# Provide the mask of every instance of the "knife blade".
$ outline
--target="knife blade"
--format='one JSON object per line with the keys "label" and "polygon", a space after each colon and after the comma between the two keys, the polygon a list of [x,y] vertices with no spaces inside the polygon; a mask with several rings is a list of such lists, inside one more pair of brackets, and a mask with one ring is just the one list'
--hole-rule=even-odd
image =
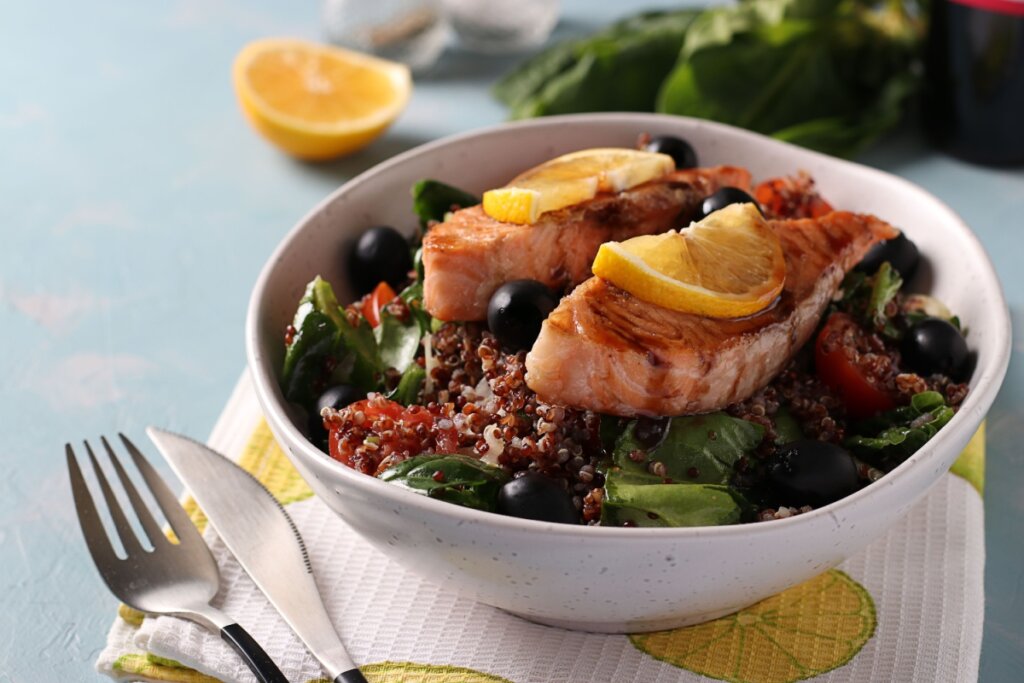
{"label": "knife blade", "polygon": [[178,476],[184,483],[227,547],[280,614],[337,683],[367,683],[350,658],[327,615],[302,538],[287,512],[266,488],[248,472],[229,459],[193,439],[154,427],[147,427],[147,434]]}

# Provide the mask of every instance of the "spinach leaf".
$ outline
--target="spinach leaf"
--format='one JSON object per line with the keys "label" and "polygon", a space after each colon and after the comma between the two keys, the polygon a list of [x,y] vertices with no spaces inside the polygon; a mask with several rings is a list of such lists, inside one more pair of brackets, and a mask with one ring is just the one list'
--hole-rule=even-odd
{"label": "spinach leaf", "polygon": [[420,390],[426,378],[426,371],[416,363],[411,363],[402,375],[396,388],[387,395],[388,399],[395,401],[407,406],[411,405],[417,402]]}
{"label": "spinach leaf", "polygon": [[423,298],[423,293],[422,278],[415,281],[397,295],[408,307],[410,311],[420,328],[422,334],[426,334],[432,331],[432,325],[434,320],[423,308],[422,302]]}
{"label": "spinach leaf", "polygon": [[594,111],[652,111],[662,82],[672,69],[689,27],[700,12],[694,8],[667,12],[648,12],[620,21],[589,37],[560,44],[527,61],[501,80],[494,89],[495,96],[509,107],[513,118]]}
{"label": "spinach leaf", "polygon": [[501,487],[510,478],[503,470],[489,465],[469,456],[457,454],[425,454],[415,456],[386,470],[379,475],[380,479],[402,486],[418,493],[459,505],[492,512],[496,510],[498,493]]}
{"label": "spinach leaf", "polygon": [[341,328],[346,324],[330,284],[317,276],[306,288],[293,320],[294,333],[291,344],[287,346],[282,373],[282,388],[286,399],[311,410],[320,392],[325,388],[332,369],[338,366],[344,355],[345,350],[341,343]]}
{"label": "spinach leaf", "polygon": [[454,187],[433,179],[426,179],[418,181],[412,188],[413,209],[420,221],[421,230],[425,231],[431,221],[444,221],[445,214],[457,208],[464,208],[477,205],[481,200],[476,196]]}
{"label": "spinach leaf", "polygon": [[606,481],[605,496],[602,506],[601,521],[603,525],[620,526],[625,524],[643,527],[672,527],[705,526],[733,524],[740,522],[744,507],[741,496],[728,487],[719,485],[677,484],[641,485],[629,483],[613,475]]}
{"label": "spinach leaf", "polygon": [[344,346],[350,355],[349,361],[350,365],[347,380],[352,384],[365,391],[378,391],[381,375],[385,369],[375,337],[373,329],[365,319],[360,317],[356,326],[350,325],[344,318],[340,327],[341,337]]}
{"label": "spinach leaf", "polygon": [[917,85],[913,66],[920,44],[921,31],[898,4],[891,3],[877,12],[857,0],[751,0],[737,4],[706,10],[688,30],[677,66],[661,87],[657,109],[662,112],[695,116],[730,123],[838,155],[850,156],[900,119],[904,101]]}
{"label": "spinach leaf", "polygon": [[926,391],[912,397],[910,405],[900,407],[854,425],[854,435],[846,439],[844,445],[861,458],[885,470],[893,468],[915,452],[935,435],[955,414],[953,408],[947,405],[940,392]]}
{"label": "spinach leaf", "polygon": [[382,311],[380,323],[373,331],[377,344],[381,366],[385,368],[394,368],[400,372],[404,372],[408,368],[415,358],[422,336],[421,328],[415,319],[411,319],[407,322],[403,322],[386,311]]}
{"label": "spinach leaf", "polygon": [[[618,439],[613,454],[613,463],[624,472],[634,475],[634,481],[646,480],[653,484],[662,482],[664,478],[692,484],[727,484],[733,472],[733,466],[742,455],[753,450],[764,438],[764,429],[760,425],[719,412],[706,415],[671,418],[664,439],[653,449],[646,451],[635,437],[636,421],[632,422]],[[650,464],[657,462],[664,466],[664,477],[649,473]],[[629,456],[637,451],[645,456],[638,462]]]}

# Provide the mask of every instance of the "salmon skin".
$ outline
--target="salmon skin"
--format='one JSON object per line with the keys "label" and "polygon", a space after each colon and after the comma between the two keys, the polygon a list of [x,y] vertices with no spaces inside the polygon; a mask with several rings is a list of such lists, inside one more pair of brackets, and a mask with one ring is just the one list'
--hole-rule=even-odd
{"label": "salmon skin", "polygon": [[643,301],[595,276],[564,297],[545,322],[526,360],[528,386],[545,402],[619,416],[695,414],[717,410],[745,399],[769,383],[809,339],[847,271],[857,264],[872,245],[899,234],[892,226],[872,216],[837,211],[816,219],[782,220],[767,222],[780,241],[788,270],[783,291],[771,308],[741,319],[717,319],[670,310]]}
{"label": "salmon skin", "polygon": [[490,296],[505,282],[518,279],[535,279],[556,290],[574,286],[591,276],[591,265],[601,243],[608,241],[621,241],[638,235],[658,233],[687,225],[697,217],[703,199],[722,187],[733,186],[750,191],[750,173],[744,169],[722,165],[714,168],[681,170],[620,193],[600,195],[589,201],[543,214],[535,224],[524,225],[501,222],[489,217],[479,205],[457,211],[446,221],[431,228],[423,240],[424,307],[434,317],[448,321],[472,321],[485,319]]}

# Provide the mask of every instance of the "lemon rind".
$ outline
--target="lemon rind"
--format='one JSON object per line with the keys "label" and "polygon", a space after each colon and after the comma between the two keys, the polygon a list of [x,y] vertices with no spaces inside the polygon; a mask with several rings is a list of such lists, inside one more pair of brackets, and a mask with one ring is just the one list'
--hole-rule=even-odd
{"label": "lemon rind", "polygon": [[[272,123],[299,133],[332,136],[363,133],[375,128],[389,125],[406,107],[411,96],[412,84],[411,72],[405,65],[341,48],[317,45],[301,39],[277,38],[258,40],[248,44],[237,55],[232,67],[232,75],[240,97]],[[312,52],[344,55],[347,60],[359,65],[370,65],[387,77],[394,87],[396,96],[394,101],[367,116],[342,120],[335,123],[316,123],[284,114],[267,103],[251,86],[246,74],[254,56],[270,49],[282,49],[291,47]]]}

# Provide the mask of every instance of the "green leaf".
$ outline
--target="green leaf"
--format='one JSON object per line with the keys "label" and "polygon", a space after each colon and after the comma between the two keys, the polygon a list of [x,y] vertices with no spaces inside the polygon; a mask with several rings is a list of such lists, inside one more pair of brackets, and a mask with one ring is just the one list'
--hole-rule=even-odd
{"label": "green leaf", "polygon": [[480,203],[480,199],[474,195],[439,181],[431,179],[419,180],[412,188],[413,209],[420,221],[421,228],[425,231],[431,221],[443,221],[446,214],[454,209],[474,206]]}
{"label": "green leaf", "polygon": [[387,395],[389,399],[400,403],[407,406],[411,405],[417,402],[420,390],[426,378],[426,371],[416,363],[411,363],[402,375],[396,388]]}
{"label": "green leaf", "polygon": [[695,116],[729,123],[842,156],[852,154],[900,120],[904,103],[918,83],[913,67],[921,36],[905,13],[886,13],[883,17],[859,2],[819,0],[751,0],[705,11],[689,29],[677,65],[660,90],[657,107],[660,112]]}
{"label": "green leaf", "polygon": [[287,346],[282,371],[282,389],[286,399],[311,410],[319,394],[325,387],[332,367],[337,367],[345,353],[341,343],[341,326],[345,324],[345,320],[329,283],[318,276],[307,285],[292,322],[295,331],[291,344]]}
{"label": "green leaf", "polygon": [[309,311],[303,316],[295,334],[291,345],[287,348],[282,379],[282,389],[286,399],[311,410],[320,392],[325,388],[328,374],[329,360],[337,357],[339,332],[329,317],[318,311]]}
{"label": "green leaf", "polygon": [[867,275],[858,271],[853,271],[846,276],[842,286],[843,296],[838,306],[839,310],[844,311],[868,327],[892,339],[899,340],[904,332],[886,312],[887,307],[896,297],[903,285],[903,281],[898,272],[888,262],[884,262],[873,275]]}
{"label": "green leaf", "polygon": [[692,484],[637,485],[625,482],[613,475],[606,483],[601,519],[602,525],[619,526],[627,524],[643,527],[671,527],[710,526],[740,523],[744,507],[739,501],[739,495],[725,486]]}
{"label": "green leaf", "polygon": [[[664,439],[653,449],[646,451],[635,437],[636,422],[631,422],[617,441],[613,455],[613,463],[623,471],[637,476],[637,481],[647,478],[652,483],[659,483],[663,478],[649,473],[650,464],[658,461],[664,465],[666,477],[678,482],[713,484],[727,484],[732,476],[734,465],[741,456],[757,447],[764,437],[764,429],[760,425],[719,412],[706,415],[671,418]],[[629,455],[637,450],[645,455],[641,462],[634,461]]]}
{"label": "green leaf", "polygon": [[403,373],[414,360],[422,337],[422,331],[417,321],[411,316],[409,322],[403,322],[386,311],[382,311],[380,323],[373,331],[377,342],[381,366],[385,368],[393,368]]}
{"label": "green leaf", "polygon": [[386,470],[379,475],[380,479],[402,486],[418,493],[459,505],[492,512],[496,510],[498,493],[501,487],[510,478],[503,470],[489,465],[469,456],[457,454],[425,454],[415,456]]}
{"label": "green leaf", "polygon": [[854,425],[854,435],[846,439],[844,445],[861,458],[885,470],[893,468],[915,452],[932,438],[955,414],[953,409],[947,405],[940,392],[926,391],[912,397],[910,405],[900,407]]}
{"label": "green leaf", "polygon": [[513,118],[593,111],[651,111],[663,80],[673,67],[689,26],[700,12],[694,8],[669,12],[649,12],[621,21],[589,37],[557,45],[524,63],[499,82],[494,90],[496,97],[509,106]]}
{"label": "green leaf", "polygon": [[345,319],[340,328],[342,341],[346,349],[351,355],[351,368],[349,374],[349,382],[365,391],[379,391],[380,378],[385,368],[383,364],[373,330],[369,324],[364,318],[360,317],[357,326],[351,326]]}

